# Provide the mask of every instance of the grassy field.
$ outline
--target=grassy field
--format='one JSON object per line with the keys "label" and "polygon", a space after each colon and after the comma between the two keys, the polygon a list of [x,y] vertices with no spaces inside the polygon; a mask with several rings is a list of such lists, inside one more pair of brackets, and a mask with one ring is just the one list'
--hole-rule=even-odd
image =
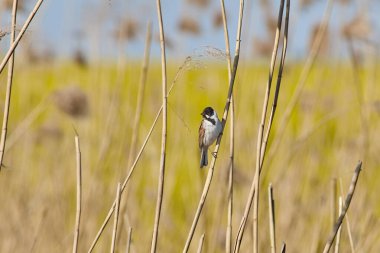
{"label": "grassy field", "polygon": [[[76,206],[75,128],[80,137],[83,169],[83,204],[79,243],[79,252],[87,251],[115,198],[117,182],[123,181],[129,170],[128,160],[140,73],[140,63],[128,63],[122,74],[111,64],[93,65],[83,68],[71,63],[54,65],[16,66],[7,146],[3,168],[0,174],[0,252],[69,252],[72,248]],[[378,190],[380,155],[379,117],[380,113],[380,91],[377,87],[379,66],[367,65],[355,73],[349,62],[332,64],[319,61],[312,70],[294,110],[285,126],[281,119],[296,87],[303,65],[289,62],[285,68],[277,113],[262,174],[260,202],[260,247],[264,253],[269,251],[267,188],[271,181],[274,188],[278,246],[285,240],[289,252],[320,252],[332,227],[331,214],[332,181],[335,177],[341,183],[346,194],[357,160],[363,160],[363,170],[348,215],[356,252],[380,252],[380,210]],[[163,207],[158,246],[159,252],[180,252],[184,245],[207,173],[207,169],[199,170],[198,131],[202,109],[209,105],[215,108],[221,117],[227,91],[227,71],[223,61],[197,61],[193,60],[181,71],[168,101],[169,116],[166,172]],[[269,63],[256,66],[243,61],[239,67],[235,88],[236,152],[235,162],[233,234],[235,238],[255,170],[256,140]],[[148,252],[153,229],[161,139],[159,122],[123,196],[120,229],[117,246],[118,252],[125,252],[128,227],[133,227],[132,252]],[[227,126],[218,158],[214,178],[203,213],[190,250],[195,252],[201,234],[205,233],[205,252],[223,252],[227,219],[227,179],[229,122]],[[161,105],[161,76],[159,62],[153,62],[150,67],[145,92],[137,145],[139,149]],[[112,221],[107,227],[94,252],[106,252],[110,248]],[[252,223],[250,219],[242,246],[242,252],[249,252],[252,246]],[[79,117],[64,112],[73,96],[79,97]],[[346,223],[344,223],[341,242],[341,252],[350,252]],[[170,84],[182,62],[169,64],[168,77]],[[4,100],[4,89],[1,89],[0,101]],[[5,83],[5,75],[1,75],[0,82]]]}

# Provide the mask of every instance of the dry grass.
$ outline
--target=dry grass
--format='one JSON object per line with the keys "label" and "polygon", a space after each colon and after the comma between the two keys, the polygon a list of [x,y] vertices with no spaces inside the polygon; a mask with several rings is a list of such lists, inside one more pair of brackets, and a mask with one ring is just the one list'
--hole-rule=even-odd
{"label": "dry grass", "polygon": [[79,138],[78,134],[76,132],[75,141],[76,157],[77,185],[77,194],[76,219],[74,233],[74,237],[73,248],[72,252],[75,253],[77,252],[78,248],[79,237],[80,231],[81,208],[82,206],[82,181],[81,156]]}
{"label": "dry grass", "polygon": [[[137,99],[122,99],[114,130],[106,135],[111,144],[102,161],[104,165],[100,166],[96,163],[101,141],[98,132],[106,126],[103,120],[107,112],[104,107],[111,99],[114,86],[108,86],[100,92],[94,86],[101,87],[112,82],[114,69],[100,69],[105,78],[94,83],[86,77],[92,73],[91,69],[78,71],[74,64],[46,73],[43,78],[32,69],[15,75],[14,106],[11,112],[9,144],[4,161],[6,165],[0,176],[1,202],[5,205],[0,214],[5,223],[1,227],[1,252],[24,252],[34,248],[34,252],[69,251],[72,244],[76,197],[75,162],[72,139],[72,122],[81,134],[83,193],[81,231],[78,252],[87,251],[89,246],[114,200],[115,186],[125,172],[133,127],[128,108],[135,108]],[[297,103],[288,129],[275,158],[268,163],[262,178],[261,187],[267,187],[269,181],[273,182],[276,205],[276,235],[278,242],[286,241],[288,252],[310,252],[313,241],[318,251],[330,230],[330,182],[333,177],[342,178],[343,188],[347,190],[352,170],[346,168],[357,160],[361,147],[360,136],[361,128],[360,123],[351,120],[358,117],[355,89],[344,88],[340,83],[350,83],[351,67],[326,66],[317,62],[311,74],[308,90],[312,111]],[[225,92],[220,88],[228,77],[225,67],[213,66],[182,71],[170,96],[170,106],[182,116],[182,121],[170,109],[169,130],[176,129],[168,139],[166,187],[165,194],[168,198],[163,204],[163,213],[158,248],[169,252],[180,252],[192,220],[204,178],[197,166],[196,130],[200,121],[199,112],[205,104],[215,104],[220,108],[225,101]],[[258,112],[259,101],[252,100],[251,95],[265,92],[262,87],[249,85],[253,82],[265,83],[267,76],[267,67],[242,65],[236,93],[236,145],[238,152],[235,158],[233,234],[235,238],[253,173],[252,140],[256,139],[252,123],[259,121]],[[150,240],[153,219],[160,137],[159,131],[155,128],[128,181],[129,192],[127,200],[130,223],[125,224],[134,228],[132,245],[136,252],[150,250],[145,242]],[[380,137],[374,130],[380,125],[375,108],[368,107],[371,117],[371,141],[366,167],[361,176],[355,197],[348,213],[355,251],[376,252],[380,247],[375,237],[366,237],[367,232],[378,236],[376,183],[379,179],[376,172],[378,141]],[[217,223],[219,216],[227,216],[227,199],[218,197],[222,188],[227,191],[228,145],[222,145],[214,178],[199,226],[194,236],[197,240],[191,249],[195,251],[200,235],[205,232],[205,247],[212,238],[216,238],[216,252],[224,252],[227,221],[224,217]],[[53,103],[39,106],[41,97],[47,96],[66,82],[59,82],[70,71],[73,82],[81,83],[81,88],[88,96],[91,112],[87,118],[74,118],[55,109]],[[156,96],[158,88],[148,84],[141,120],[139,150],[163,101]],[[286,67],[278,110],[281,114],[293,91],[292,85],[301,72],[301,66],[290,64]],[[260,217],[260,250],[269,250],[268,212],[266,199],[262,197]],[[94,252],[105,252],[110,250],[112,225],[105,230]],[[125,79],[126,85],[119,95],[123,97],[130,92],[138,93],[137,78]],[[340,252],[351,252],[347,228],[343,226]],[[153,64],[148,79],[149,83],[160,83],[160,67]],[[248,229],[247,240],[242,243],[241,252],[251,251],[250,234]],[[59,136],[49,134],[45,126],[55,122],[54,131],[60,131]],[[368,106],[380,96],[375,90],[365,101]],[[125,234],[115,248],[122,250],[128,240]],[[168,76],[175,76],[178,67],[171,65],[168,69]],[[332,95],[337,100],[325,107],[324,101]],[[139,73],[141,65],[132,66],[131,73]],[[370,69],[363,69],[363,76],[373,75]],[[204,90],[215,93],[215,98],[203,93],[197,97]],[[278,124],[274,120],[273,133],[278,133]],[[22,85],[26,79],[32,84],[28,88]],[[193,97],[194,101],[183,102],[187,96]],[[41,92],[33,91],[43,87],[51,87]],[[327,121],[323,119],[330,114],[336,115]],[[247,113],[252,116],[252,120],[245,119]],[[210,212],[217,208],[217,217]],[[268,145],[270,151],[272,141],[270,137]],[[21,243],[13,238],[22,238]],[[18,229],[21,221],[23,229]]]}
{"label": "dry grass", "polygon": [[[0,218],[3,222],[0,228],[0,252],[68,252],[72,246],[72,252],[94,251],[98,252],[117,251],[140,252],[150,251],[179,252],[186,241],[183,251],[196,251],[196,243],[191,244],[192,238],[200,238],[197,252],[230,252],[232,236],[238,235],[236,251],[248,252],[255,248],[256,252],[276,251],[301,252],[328,252],[338,232],[340,240],[335,249],[341,252],[376,252],[380,250],[379,235],[380,217],[376,187],[380,178],[376,170],[379,163],[378,153],[380,136],[376,131],[380,123],[376,106],[380,93],[365,83],[378,67],[360,65],[352,50],[353,68],[345,65],[321,64],[316,60],[323,37],[323,29],[318,31],[315,44],[305,67],[300,64],[287,64],[282,81],[287,44],[288,20],[285,25],[285,34],[275,92],[270,92],[280,27],[278,29],[268,78],[267,66],[240,63],[238,75],[243,5],[241,0],[234,63],[231,67],[228,42],[225,51],[208,47],[197,55],[188,57],[180,67],[170,60],[166,66],[163,25],[160,17],[161,31],[162,66],[152,62],[149,73],[143,71],[140,83],[163,85],[147,85],[144,93],[138,84],[141,66],[131,61],[122,64],[81,68],[75,63],[57,66],[28,66],[14,77],[14,93],[9,121],[9,138],[4,159],[5,166],[0,175],[0,201],[3,206]],[[207,176],[198,169],[197,128],[200,120],[199,113],[207,104],[220,109],[224,104],[223,131],[230,127],[230,148],[221,145],[222,135],[218,138],[215,150],[218,156],[212,159]],[[334,185],[332,209],[328,208],[330,193],[327,186],[332,178],[342,178],[342,184],[347,184],[352,171],[346,168],[358,158],[356,154],[365,154],[366,169],[360,178],[365,182],[355,189],[361,167],[361,162],[355,171],[343,208],[330,236],[330,217],[335,217],[336,194]],[[77,170],[75,174],[72,141],[72,128],[74,124],[81,134],[81,149],[76,136]],[[260,188],[268,186],[271,181],[277,191],[269,191],[268,201],[258,198]],[[245,230],[237,226],[239,222],[250,223],[254,222],[255,230],[246,230],[246,241],[241,240]],[[3,61],[4,67],[22,36],[18,35]],[[226,124],[233,100],[236,108],[231,124]],[[255,217],[248,216],[254,192]],[[274,118],[276,110],[285,117],[278,125]],[[153,130],[162,115],[162,133]],[[262,101],[259,94],[265,94],[261,118],[258,108]],[[204,9],[209,1],[191,1]],[[222,15],[226,41],[228,37],[226,17]],[[356,196],[350,208],[350,223],[347,214],[354,191]],[[126,209],[119,209],[123,192]],[[227,67],[215,62],[227,58]],[[114,214],[114,227],[106,226]],[[66,83],[79,83],[75,89],[68,87]],[[270,99],[273,103],[268,119],[267,114]],[[266,150],[274,150],[274,155],[266,157]],[[288,243],[281,246],[276,243],[277,238]],[[326,30],[330,8],[323,23]],[[267,89],[253,84],[267,83]],[[257,134],[254,125],[260,122],[260,129]],[[347,223],[347,229],[341,227],[344,217]],[[0,97],[4,100],[8,93],[2,91]],[[166,83],[174,76],[168,91]],[[118,184],[116,200],[113,191]],[[229,84],[226,100],[226,79]],[[136,148],[145,135],[138,152]],[[256,150],[252,144],[256,140],[258,145]],[[266,170],[260,176],[265,161]],[[273,209],[276,198],[276,217]],[[287,1],[287,17],[290,11]],[[118,60],[125,60],[123,54]],[[159,0],[158,12],[161,17]],[[252,169],[256,166],[255,177]]]}

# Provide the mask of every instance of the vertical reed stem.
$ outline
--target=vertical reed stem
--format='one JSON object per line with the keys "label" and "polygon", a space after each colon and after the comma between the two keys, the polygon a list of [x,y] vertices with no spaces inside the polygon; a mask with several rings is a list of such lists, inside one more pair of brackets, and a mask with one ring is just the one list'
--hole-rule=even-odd
{"label": "vertical reed stem", "polygon": [[156,206],[155,219],[151,249],[151,253],[156,252],[158,233],[161,211],[163,197],[164,185],[165,164],[166,154],[167,125],[167,83],[166,64],[165,41],[163,22],[162,16],[161,5],[161,1],[157,0],[157,10],[159,26],[160,34],[161,55],[162,75],[162,88],[163,110],[162,116],[163,120],[162,132],[161,153],[160,166],[158,187],[157,200]]}
{"label": "vertical reed stem", "polygon": [[[339,248],[340,244],[341,232],[342,228],[341,226],[338,230],[337,235],[337,239],[335,245],[335,253],[339,253]],[[342,213],[343,203],[342,197],[339,197],[339,215],[343,214]]]}
{"label": "vertical reed stem", "polygon": [[333,178],[331,184],[331,219],[331,228],[333,228],[335,221],[337,217],[337,198],[336,200],[337,194],[337,182],[336,178]]}
{"label": "vertical reed stem", "polygon": [[114,216],[114,223],[112,235],[111,249],[110,252],[113,253],[115,252],[116,240],[117,231],[119,214],[120,205],[121,189],[121,183],[119,182],[117,186],[116,198],[115,200],[116,204]]}
{"label": "vertical reed stem", "polygon": [[199,242],[197,253],[202,253],[203,246],[205,234],[202,234],[202,235]]}
{"label": "vertical reed stem", "polygon": [[128,161],[128,169],[131,165],[133,160],[132,160],[135,156],[136,150],[137,140],[139,132],[139,125],[141,116],[142,108],[144,97],[144,93],[147,77],[149,62],[150,56],[150,52],[152,37],[151,26],[151,22],[148,22],[147,26],[146,35],[143,63],[142,64],[142,68],[139,85],[136,109],[132,133],[132,138],[129,152]]}
{"label": "vertical reed stem", "polygon": [[[10,58],[8,67],[7,86],[4,109],[3,118],[2,130],[0,142],[0,172],[3,165],[3,160],[5,151],[5,147],[9,115],[11,96],[13,77],[14,63],[15,53],[13,53]],[[13,2],[12,9],[12,25],[10,35],[10,47],[11,47],[15,39],[15,35],[17,16],[17,12],[18,0],[14,0]]]}
{"label": "vertical reed stem", "polygon": [[221,139],[223,135],[224,130],[227,119],[232,97],[233,88],[239,60],[240,53],[241,31],[243,15],[244,5],[244,0],[240,0],[240,5],[236,43],[234,60],[233,69],[230,82],[229,83],[229,88],[226,102],[222,119],[222,129],[221,133],[217,139],[216,144],[214,151],[215,156],[213,156],[209,169],[206,181],[201,195],[196,213],[194,217],[193,222],[188,235],[183,251],[184,253],[188,251],[197,225],[205,202],[207,197],[208,192],[212,181],[214,169],[216,162],[216,158],[219,150]]}
{"label": "vertical reed stem", "polygon": [[275,206],[273,195],[273,191],[272,184],[270,184],[268,188],[268,194],[269,212],[269,229],[270,233],[271,249],[271,253],[276,253],[276,247],[275,228],[275,215],[274,204]]}
{"label": "vertical reed stem", "polygon": [[260,171],[262,166],[261,161],[263,142],[265,124],[267,113],[271,88],[273,74],[275,66],[280,37],[281,27],[282,21],[284,0],[282,0],[280,6],[277,27],[274,46],[272,53],[272,58],[271,63],[265,95],[262,114],[261,121],[258,132],[257,143],[256,169],[255,176],[255,190],[253,210],[253,252],[258,253],[258,219],[259,191],[260,175]]}
{"label": "vertical reed stem", "polygon": [[133,231],[132,227],[129,227],[128,237],[127,244],[126,253],[129,253],[131,248],[132,235]]}
{"label": "vertical reed stem", "polygon": [[[226,241],[226,253],[231,253],[232,231],[232,226],[233,204],[233,180],[234,158],[234,104],[233,93],[231,99],[230,130],[230,148],[229,152],[230,156],[230,164],[228,172],[228,207],[227,220]],[[224,0],[220,0],[223,22],[225,42],[228,73],[229,83],[231,80],[232,70],[232,66],[230,52],[230,48],[228,28],[225,7]]]}
{"label": "vertical reed stem", "polygon": [[[139,134],[140,122],[143,105],[144,97],[144,93],[147,77],[149,64],[151,44],[152,38],[151,24],[150,20],[147,24],[146,37],[145,41],[144,56],[141,69],[140,81],[139,86],[137,98],[137,102],[133,125],[132,136],[129,152],[127,163],[128,163],[127,169],[131,168],[134,158],[136,154],[137,142]],[[126,212],[127,202],[125,200],[125,204],[121,206],[121,213]],[[124,223],[124,219],[120,219],[120,226],[123,227]],[[128,197],[128,191],[127,189],[125,195],[125,199],[129,198]],[[121,238],[120,234],[122,231],[120,230],[118,237],[118,242]]]}
{"label": "vertical reed stem", "polygon": [[285,61],[287,46],[288,29],[289,19],[290,0],[286,1],[286,12],[284,38],[282,52],[277,80],[276,88],[272,108],[269,119],[269,121],[265,138],[263,136],[266,113],[270,92],[270,88],[275,64],[275,60],[277,53],[279,42],[283,11],[284,2],[285,0],[282,0],[280,4],[278,19],[277,28],[269,73],[266,95],[264,100],[262,116],[262,120],[259,127],[258,133],[256,167],[255,176],[252,182],[244,213],[239,228],[237,237],[235,242],[234,253],[239,252],[248,217],[252,204],[255,198],[253,226],[254,244],[254,251],[258,251],[258,227],[257,229],[258,221],[258,197],[256,197],[259,184],[259,176],[263,166],[266,150],[268,140],[274,117],[276,111],[278,98],[281,84],[283,68]]}
{"label": "vertical reed stem", "polygon": [[81,159],[81,155],[79,137],[77,133],[75,137],[76,156],[77,186],[77,194],[76,221],[74,233],[74,239],[73,248],[72,252],[75,253],[77,252],[78,246],[80,226],[81,211],[82,187],[82,176]]}
{"label": "vertical reed stem", "polygon": [[295,91],[280,120],[279,127],[277,131],[277,138],[274,139],[269,157],[271,158],[276,155],[277,150],[283,137],[291,115],[301,95],[305,84],[320,50],[323,40],[325,37],[328,24],[332,12],[332,8],[334,0],[327,0],[327,4],[324,11],[324,15],[321,22],[321,25],[315,40],[313,42],[311,50],[308,56],[305,64],[300,75],[300,77],[296,85]]}
{"label": "vertical reed stem", "polygon": [[287,252],[286,251],[286,245],[283,241],[282,247],[280,252],[283,253]]}

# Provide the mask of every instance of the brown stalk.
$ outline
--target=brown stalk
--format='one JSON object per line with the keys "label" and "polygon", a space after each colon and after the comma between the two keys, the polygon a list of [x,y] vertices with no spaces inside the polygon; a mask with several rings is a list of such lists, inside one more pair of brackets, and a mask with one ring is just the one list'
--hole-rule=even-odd
{"label": "brown stalk", "polygon": [[159,26],[160,36],[161,55],[162,75],[162,88],[163,110],[162,116],[163,120],[162,132],[161,153],[160,166],[158,187],[156,207],[155,218],[151,248],[151,253],[157,252],[156,251],[158,234],[162,203],[163,199],[164,183],[165,165],[166,157],[166,151],[167,129],[167,81],[166,64],[165,41],[163,22],[162,16],[161,5],[161,1],[157,0],[157,10]]}
{"label": "brown stalk", "polygon": [[[10,58],[8,68],[7,85],[4,109],[3,118],[2,130],[0,142],[0,172],[1,170],[2,165],[3,167],[3,161],[5,149],[5,144],[6,140],[7,130],[9,115],[10,104],[13,78],[14,62],[15,53],[13,53]],[[17,12],[18,0],[14,0],[13,2],[12,9],[12,25],[10,35],[10,47],[11,47],[15,39],[16,22],[17,18]]]}
{"label": "brown stalk", "polygon": [[286,245],[283,241],[282,247],[280,252],[283,253],[287,252],[286,251]]}
{"label": "brown stalk", "polygon": [[3,59],[3,60],[0,65],[0,74],[3,71],[5,66],[9,60],[11,56],[14,52],[20,41],[27,29],[34,17],[41,5],[43,1],[44,0],[38,0],[30,14],[24,24],[18,35],[14,41],[6,54]]}
{"label": "brown stalk", "polygon": [[336,200],[337,194],[337,182],[336,178],[333,178],[331,184],[331,227],[333,227],[336,219],[337,217],[337,198]]}
{"label": "brown stalk", "polygon": [[138,93],[136,110],[135,114],[133,127],[131,144],[129,152],[128,161],[128,167],[131,166],[132,160],[135,156],[136,150],[137,140],[139,132],[139,125],[141,116],[142,108],[144,97],[144,91],[146,83],[149,63],[150,56],[150,52],[152,37],[151,26],[151,22],[148,22],[147,26],[146,35],[144,54],[144,59],[141,68],[142,68],[141,73]]}
{"label": "brown stalk", "polygon": [[[355,248],[352,235],[351,230],[349,219],[349,215],[347,213],[345,219],[346,220],[347,230],[349,238],[351,251],[353,253],[355,253]],[[342,183],[341,177],[339,180],[340,191],[340,195],[343,196],[344,196],[343,188]]]}
{"label": "brown stalk", "polygon": [[220,144],[224,130],[232,98],[232,94],[239,60],[240,50],[241,34],[241,30],[243,15],[244,4],[244,0],[240,0],[240,9],[239,14],[236,44],[233,68],[229,84],[229,88],[226,102],[222,119],[222,129],[221,133],[218,138],[216,144],[214,151],[214,155],[210,165],[207,177],[200,200],[198,206],[196,213],[194,217],[192,225],[188,235],[188,237],[184,247],[183,252],[188,252],[191,242],[193,236],[201,214],[212,180],[217,155],[219,150]]}
{"label": "brown stalk", "polygon": [[[341,226],[338,230],[337,235],[337,239],[335,245],[335,251],[333,252],[338,253],[339,253],[339,248],[340,244],[341,232],[342,228]],[[339,215],[343,214],[342,213],[343,203],[342,197],[339,197]]]}
{"label": "brown stalk", "polygon": [[[288,32],[290,2],[290,0],[287,0],[286,7],[286,11],[284,35],[283,47],[277,79],[276,89],[268,124],[267,131],[263,140],[263,136],[264,126],[269,95],[272,78],[279,41],[279,33],[281,29],[281,23],[283,10],[284,0],[280,4],[278,20],[278,25],[276,33],[274,47],[272,55],[271,66],[268,80],[266,96],[264,100],[263,109],[262,121],[259,128],[258,135],[258,145],[256,165],[257,166],[254,179],[253,179],[248,199],[246,205],[244,214],[239,227],[237,238],[235,244],[234,252],[239,252],[242,239],[245,229],[250,209],[255,196],[255,192],[257,192],[259,183],[259,177],[264,161],[266,150],[268,140],[274,117],[276,111],[278,98],[281,85],[282,75],[286,55]],[[254,214],[254,236],[254,250],[258,248],[257,241],[257,231],[258,199],[257,197],[255,207],[256,211]]]}
{"label": "brown stalk", "polygon": [[330,249],[331,248],[337,233],[341,225],[350,205],[356,186],[359,176],[359,175],[361,171],[362,163],[363,162],[359,161],[354,173],[345,202],[343,208],[342,212],[336,222],[331,233],[330,234],[328,238],[324,248],[323,253],[328,253]]}
{"label": "brown stalk", "polygon": [[[225,249],[227,253],[231,252],[232,230],[232,224],[233,202],[233,178],[234,156],[234,97],[233,93],[231,98],[230,115],[230,137],[229,164],[227,174],[228,172],[228,179],[226,193],[227,191],[227,219],[226,240]],[[225,54],[227,62],[228,80],[228,85],[231,78],[232,67],[230,51],[229,35],[224,0],[220,0],[221,8],[220,16],[224,31],[224,35],[226,50],[225,48],[226,53]],[[215,251],[215,247],[217,240],[218,233],[214,233],[214,237],[211,241],[212,245],[210,250],[211,252]],[[221,215],[217,222],[218,226],[220,223],[221,225],[222,217]],[[220,208],[223,208],[224,203],[223,199],[220,202]],[[225,193],[224,191],[220,191],[221,199]],[[217,208],[215,211],[222,210]],[[216,228],[217,230],[221,228]],[[223,174],[220,175],[223,176]]]}
{"label": "brown stalk", "polygon": [[275,215],[274,204],[275,206],[273,195],[273,188],[271,183],[268,188],[268,194],[269,212],[269,227],[270,235],[271,249],[271,253],[275,253],[276,251],[276,247],[275,228]]}
{"label": "brown stalk", "polygon": [[197,251],[197,253],[201,253],[202,252],[204,240],[205,234],[202,234],[201,238],[200,239]]}
{"label": "brown stalk", "polygon": [[[140,125],[140,121],[142,110],[144,98],[144,93],[147,77],[149,64],[151,44],[152,38],[151,23],[150,20],[147,24],[146,37],[145,42],[144,57],[141,68],[141,73],[139,86],[137,98],[137,102],[134,120],[132,133],[132,137],[129,151],[128,160],[128,169],[132,164],[133,158],[135,157]],[[120,219],[120,226],[123,227],[124,219]],[[126,201],[124,206],[122,206],[122,210],[126,210]],[[125,195],[128,195],[128,189],[127,191]],[[119,234],[118,241],[121,237]],[[123,213],[125,212],[121,211]]]}
{"label": "brown stalk", "polygon": [[76,212],[76,220],[74,234],[74,239],[73,248],[72,252],[75,253],[78,251],[79,233],[81,216],[81,212],[82,192],[82,176],[81,159],[81,155],[79,137],[77,133],[76,134],[75,138],[76,156],[76,164],[77,178],[77,194],[76,199],[77,197]]}
{"label": "brown stalk", "polygon": [[286,108],[284,113],[280,121],[279,127],[276,135],[277,135],[273,142],[270,154],[269,153],[270,161],[275,155],[282,139],[291,115],[296,105],[306,83],[308,77],[314,64],[324,40],[326,33],[330,16],[331,16],[333,0],[328,0],[321,23],[321,27],[318,31],[318,33],[314,42],[311,49],[301,73],[300,78],[297,83],[295,91],[289,103]]}
{"label": "brown stalk", "polygon": [[132,234],[133,230],[132,227],[129,227],[129,229],[127,243],[126,253],[129,253],[131,248]]}
{"label": "brown stalk", "polygon": [[113,253],[115,252],[116,240],[117,231],[119,214],[120,201],[121,193],[121,183],[119,182],[117,186],[116,198],[115,200],[116,204],[114,216],[114,223],[112,235],[111,249],[110,252]]}
{"label": "brown stalk", "polygon": [[[265,95],[262,114],[261,121],[258,132],[257,145],[256,169],[254,181],[255,190],[253,210],[253,252],[258,253],[258,216],[259,194],[260,171],[262,167],[261,161],[263,142],[263,137],[268,106],[271,88],[273,74],[275,66],[277,53],[279,44],[280,36],[282,21],[284,0],[282,0],[280,6],[276,32],[275,39],[274,48],[272,54],[272,59],[269,74]],[[267,128],[270,129],[270,126]],[[265,151],[262,152],[265,153]]]}
{"label": "brown stalk", "polygon": [[[234,104],[233,93],[231,99],[230,130],[230,148],[229,152],[230,156],[230,161],[228,173],[228,209],[227,220],[226,241],[226,252],[229,253],[231,252],[232,232],[232,226],[233,204],[233,181],[234,159]],[[232,66],[230,52],[230,48],[228,28],[225,7],[224,0],[220,0],[223,24],[225,41],[228,73],[229,83],[231,80],[232,70]]]}

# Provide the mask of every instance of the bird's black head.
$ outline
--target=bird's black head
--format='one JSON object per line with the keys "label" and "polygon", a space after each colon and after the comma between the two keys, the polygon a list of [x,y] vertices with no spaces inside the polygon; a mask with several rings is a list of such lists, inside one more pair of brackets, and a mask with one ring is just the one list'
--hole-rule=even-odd
{"label": "bird's black head", "polygon": [[214,113],[214,112],[213,108],[209,107],[206,107],[201,114],[203,117],[207,117],[207,118],[211,117]]}

